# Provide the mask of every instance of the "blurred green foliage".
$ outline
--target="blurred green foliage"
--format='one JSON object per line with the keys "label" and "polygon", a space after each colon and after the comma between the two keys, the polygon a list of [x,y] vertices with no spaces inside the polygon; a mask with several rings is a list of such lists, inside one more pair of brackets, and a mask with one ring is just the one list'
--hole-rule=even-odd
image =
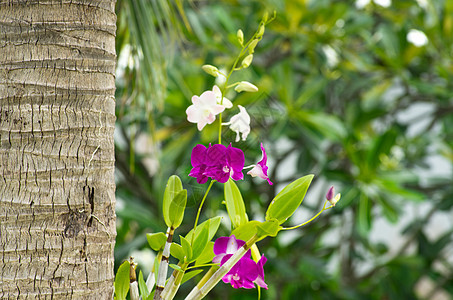
{"label": "blurred green foliage", "polygon": [[[185,112],[193,96],[211,88],[215,80],[200,69],[203,64],[230,67],[238,50],[236,31],[242,28],[246,39],[254,32],[264,12],[276,10],[277,18],[267,27],[263,39],[255,51],[253,65],[233,79],[250,81],[259,87],[260,93],[242,93],[233,99],[234,106],[246,106],[252,118],[252,131],[247,141],[234,144],[246,152],[246,165],[255,163],[260,156],[259,141],[264,143],[271,162],[271,187],[264,181],[246,179],[238,184],[245,200],[250,219],[263,219],[268,202],[287,183],[306,174],[317,174],[313,182],[321,192],[307,195],[313,199],[302,203],[301,214],[309,217],[321,209],[324,192],[333,183],[342,194],[341,201],[313,223],[284,238],[266,239],[257,244],[269,259],[265,267],[269,290],[262,292],[262,299],[433,299],[440,294],[450,299],[453,294],[452,252],[453,146],[453,1],[394,0],[388,8],[371,1],[363,7],[352,1],[325,0],[191,1],[119,0],[117,6],[118,20],[117,51],[119,59],[117,75],[117,128],[116,137],[118,234],[115,254],[117,266],[133,251],[148,248],[145,233],[164,231],[165,225],[161,211],[165,183],[172,173],[180,176],[189,195],[185,219],[177,234],[186,234],[192,227],[198,204],[206,188],[187,175],[190,169],[190,153],[194,144],[216,142],[217,126],[211,124],[201,133],[187,121]],[[203,220],[222,213],[226,218],[222,187],[214,185],[203,211]],[[208,297],[212,299],[256,299],[256,290],[236,290],[220,282]],[[428,43],[416,46],[410,37],[419,31],[424,33]],[[434,226],[436,218],[450,219],[441,229]],[[192,280],[180,287],[184,296],[196,281]],[[235,134],[225,128],[225,141],[233,141]],[[229,235],[230,228],[224,224],[219,231]],[[382,235],[395,238],[382,240]],[[139,266],[145,271],[152,266]]]}

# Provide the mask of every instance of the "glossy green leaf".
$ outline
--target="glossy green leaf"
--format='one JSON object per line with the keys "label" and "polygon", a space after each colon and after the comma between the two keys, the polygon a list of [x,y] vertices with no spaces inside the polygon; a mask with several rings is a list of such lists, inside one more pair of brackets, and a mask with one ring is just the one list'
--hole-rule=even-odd
{"label": "glossy green leaf", "polygon": [[209,242],[208,242],[206,246],[196,260],[195,265],[201,265],[206,264],[211,262],[215,255],[213,250],[214,244],[215,243],[211,241]]}
{"label": "glossy green leaf", "polygon": [[183,277],[181,283],[182,284],[189,280],[195,276],[199,274],[204,271],[201,269],[197,269],[199,270],[195,270],[187,272],[183,275]]}
{"label": "glossy green leaf", "polygon": [[190,261],[190,258],[191,260],[193,254],[192,253],[192,247],[190,243],[190,241],[185,238],[181,236],[180,235],[181,245],[184,251],[185,261]]}
{"label": "glossy green leaf", "polygon": [[[221,221],[222,217],[218,216],[213,218],[212,218],[205,221],[199,225],[198,225],[196,230],[198,235],[201,231],[203,227],[203,226],[208,225],[209,229],[209,233],[208,240],[211,241],[218,229]],[[192,240],[193,229],[186,235],[186,239],[190,241]]]}
{"label": "glossy green leaf", "polygon": [[173,264],[169,264],[169,266],[175,270],[182,271],[183,271],[181,267],[179,265]]}
{"label": "glossy green leaf", "polygon": [[254,220],[246,223],[237,228],[232,231],[232,235],[235,235],[236,238],[244,241],[248,241],[251,238],[256,234],[258,235],[258,241],[263,239],[268,236],[276,236],[282,227],[279,225],[279,221],[273,218],[272,220],[261,222]]}
{"label": "glossy green leaf", "polygon": [[308,175],[303,177],[296,180],[285,187],[272,201],[267,210],[266,215],[266,220],[277,219],[280,225],[284,222],[292,215],[302,202],[305,195],[312,180],[315,175]]}
{"label": "glossy green leaf", "polygon": [[138,282],[140,293],[140,294],[144,300],[145,299],[148,297],[149,293],[149,291],[144,280],[143,275],[141,270],[139,273]]}
{"label": "glossy green leaf", "polygon": [[257,233],[257,224],[261,222],[254,220],[252,220],[236,228],[232,231],[231,235],[235,235],[236,238],[245,241],[247,241]]}
{"label": "glossy green leaf", "polygon": [[241,194],[238,188],[232,179],[229,179],[224,185],[224,195],[227,209],[230,219],[232,223],[235,228],[240,226],[244,224],[248,221],[248,217],[245,208],[244,202]]}
{"label": "glossy green leaf", "polygon": [[[196,233],[192,247],[192,256],[190,260],[190,261],[194,261],[199,257],[209,241],[208,239],[209,235],[209,226],[210,222],[208,219],[208,222],[204,224],[206,225],[201,226],[200,225],[201,229],[197,235]],[[198,227],[196,231],[197,233],[198,231]]]}
{"label": "glossy green leaf", "polygon": [[151,248],[156,251],[159,251],[163,249],[165,245],[167,238],[165,233],[161,232],[157,233],[150,233],[146,234],[147,240]]}
{"label": "glossy green leaf", "polygon": [[181,261],[184,261],[185,253],[185,252],[182,246],[178,244],[173,242],[170,247],[170,254],[174,257]]}
{"label": "glossy green leaf", "polygon": [[[163,213],[165,222],[168,227],[172,227],[176,228],[174,223],[177,223],[182,219],[187,198],[188,197],[184,197],[182,182],[178,176],[172,175],[168,180],[164,194],[163,205]],[[184,194],[187,196],[187,192]],[[176,209],[176,212],[172,211]],[[179,223],[178,226],[181,224]]]}
{"label": "glossy green leaf", "polygon": [[258,223],[257,226],[257,232],[259,236],[268,237],[266,236],[275,237],[282,228],[283,227],[279,226],[279,222],[277,219],[274,219]]}
{"label": "glossy green leaf", "polygon": [[129,290],[130,284],[130,265],[129,261],[125,261],[119,267],[115,277],[114,288],[115,286],[115,299],[118,300],[125,300]]}
{"label": "glossy green leaf", "polygon": [[186,207],[187,199],[187,190],[183,190],[177,194],[176,195],[173,199],[170,204],[169,219],[170,219],[171,227],[176,228],[180,226],[183,220],[185,207]]}

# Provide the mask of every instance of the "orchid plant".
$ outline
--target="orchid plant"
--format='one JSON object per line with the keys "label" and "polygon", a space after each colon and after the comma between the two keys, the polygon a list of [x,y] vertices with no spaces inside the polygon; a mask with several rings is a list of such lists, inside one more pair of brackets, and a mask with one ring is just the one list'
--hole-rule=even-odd
{"label": "orchid plant", "polygon": [[[277,194],[268,207],[263,221],[249,220],[241,193],[235,182],[244,179],[243,169],[249,169],[248,175],[266,180],[269,185],[273,184],[268,175],[267,154],[264,145],[260,143],[262,158],[256,164],[245,167],[245,153],[239,148],[233,147],[231,142],[226,146],[222,144],[222,127],[227,126],[237,134],[234,142],[246,139],[250,132],[251,119],[245,107],[238,105],[239,113],[231,116],[230,122],[222,123],[223,114],[234,108],[233,102],[225,97],[226,92],[233,87],[236,92],[257,92],[259,88],[246,80],[229,84],[232,73],[249,67],[253,60],[254,49],[262,38],[266,25],[275,18],[275,14],[270,20],[266,14],[262,19],[258,29],[246,43],[242,30],[238,30],[237,39],[241,49],[229,72],[225,74],[214,65],[205,65],[201,68],[207,73],[215,77],[223,76],[224,85],[220,86],[214,85],[212,89],[192,98],[192,103],[186,111],[188,121],[197,125],[199,131],[218,120],[218,143],[206,145],[198,144],[192,149],[191,158],[192,169],[188,175],[195,178],[198,184],[203,185],[209,182],[198,209],[193,228],[187,235],[179,237],[179,243],[172,240],[175,230],[182,224],[187,200],[187,191],[183,187],[181,179],[175,175],[170,177],[166,186],[163,202],[163,217],[168,228],[166,233],[162,232],[147,234],[147,239],[151,248],[157,252],[155,263],[146,281],[141,271],[137,280],[134,261],[126,261],[119,267],[115,281],[115,299],[125,299],[129,291],[131,300],[146,299],[173,299],[181,284],[209,268],[193,289],[185,299],[203,299],[216,284],[222,281],[237,289],[268,288],[265,279],[264,270],[267,259],[255,243],[267,237],[275,237],[281,231],[297,229],[307,224],[319,216],[322,212],[335,206],[340,198],[340,194],[335,195],[333,186],[327,191],[325,203],[321,211],[309,220],[296,226],[288,227],[282,226],[293,214],[300,205],[314,176],[308,175],[295,180]],[[212,241],[220,225],[221,217],[215,217],[198,224],[203,205],[214,183],[223,185],[226,208],[233,228],[230,236],[222,236]],[[168,266],[174,270],[167,280]],[[170,256],[179,262],[170,265]]]}

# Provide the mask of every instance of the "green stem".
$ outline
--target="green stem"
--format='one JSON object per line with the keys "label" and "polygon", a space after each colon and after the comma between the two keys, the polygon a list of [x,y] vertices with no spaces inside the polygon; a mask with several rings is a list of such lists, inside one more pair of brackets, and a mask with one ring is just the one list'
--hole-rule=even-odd
{"label": "green stem", "polygon": [[309,223],[315,219],[323,212],[333,207],[333,206],[326,208],[328,201],[326,201],[321,211],[320,210],[317,214],[307,221],[301,224],[291,227],[282,228],[281,230],[289,230],[296,229],[305,225]]}
{"label": "green stem", "polygon": [[[226,77],[226,79],[222,89],[221,90],[221,106],[223,103],[223,99],[226,89],[236,85],[237,83],[234,84],[228,87],[228,83],[229,79],[234,71],[240,70],[242,68],[236,68],[237,64],[238,64],[240,59],[244,54],[250,44],[255,38],[258,32],[258,29],[255,33],[241,49],[240,53],[239,54],[236,58],[230,71]],[[218,138],[219,144],[221,144],[222,136],[221,138],[222,128],[222,113],[220,113],[219,116],[219,134]]]}
{"label": "green stem", "polygon": [[195,234],[196,229],[198,222],[202,207],[209,192],[212,186],[215,181],[216,180],[211,180],[211,181],[203,197],[198,210],[195,221],[192,238],[191,240],[191,244],[193,245]]}

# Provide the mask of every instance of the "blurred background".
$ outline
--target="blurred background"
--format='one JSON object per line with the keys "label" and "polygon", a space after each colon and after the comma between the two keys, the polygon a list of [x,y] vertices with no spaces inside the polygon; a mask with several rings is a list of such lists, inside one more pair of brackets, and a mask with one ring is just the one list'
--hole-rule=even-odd
{"label": "blurred background", "polygon": [[[216,142],[217,125],[208,126],[200,133],[193,124],[187,122],[185,111],[192,97],[212,88],[216,79],[200,70],[203,63],[229,68],[240,49],[236,39],[236,30],[243,29],[246,41],[254,33],[264,13],[276,11],[277,18],[267,26],[263,39],[256,49],[251,67],[236,74],[232,81],[247,80],[258,86],[259,92],[227,95],[235,106],[225,118],[237,113],[237,104],[245,106],[252,118],[252,131],[246,142],[233,143],[245,152],[247,165],[255,163],[262,157],[258,145],[263,141],[268,154],[272,185],[249,177],[237,183],[244,197],[250,219],[262,220],[269,201],[287,184],[299,177],[312,173],[316,176],[302,205],[286,225],[294,225],[307,220],[321,209],[327,189],[333,184],[342,195],[340,202],[306,227],[260,241],[258,247],[268,258],[264,277],[270,289],[262,292],[261,299],[453,299],[453,0],[312,0],[214,1],[118,0],[116,144],[117,217],[116,264],[132,255],[145,275],[149,272],[154,256],[146,241],[146,233],[166,230],[161,211],[162,196],[168,176],[178,174],[189,193],[185,221],[176,234],[184,234],[192,227],[196,211],[207,186],[197,184],[195,178],[189,177],[191,148],[198,143]],[[224,205],[222,186],[215,184],[203,209],[202,220],[218,215],[224,216],[218,235],[229,235],[230,227]],[[221,282],[209,295],[208,299],[257,299],[257,290],[237,290]],[[178,299],[186,295],[196,282],[193,278],[182,286]],[[234,141],[235,133],[225,127],[224,142]]]}

